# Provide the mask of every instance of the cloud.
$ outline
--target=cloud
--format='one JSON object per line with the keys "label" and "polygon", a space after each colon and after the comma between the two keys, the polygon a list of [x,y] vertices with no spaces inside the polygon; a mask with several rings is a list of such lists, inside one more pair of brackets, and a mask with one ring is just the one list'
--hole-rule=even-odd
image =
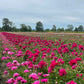
{"label": "cloud", "polygon": [[27,24],[29,24],[34,27],[34,26],[37,21],[41,21],[43,22],[45,27],[52,27],[50,26],[54,24],[58,26],[58,27],[62,26],[61,27],[63,26],[64,27],[68,24],[72,24],[72,22],[75,26],[79,24],[83,24],[84,22],[84,0],[67,0],[69,1],[65,0],[1,0],[0,5],[0,25],[2,21],[2,18],[6,17],[8,18],[15,23],[17,24],[15,25],[18,25],[22,23]]}
{"label": "cloud", "polygon": [[80,18],[76,17],[67,16],[63,17],[64,20],[70,22],[79,22],[80,20]]}

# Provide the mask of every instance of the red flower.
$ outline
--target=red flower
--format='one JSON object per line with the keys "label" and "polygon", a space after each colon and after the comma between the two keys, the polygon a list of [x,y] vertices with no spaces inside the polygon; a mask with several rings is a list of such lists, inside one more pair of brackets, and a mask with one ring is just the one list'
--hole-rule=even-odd
{"label": "red flower", "polygon": [[75,59],[73,59],[69,61],[70,66],[74,66],[72,65],[77,64],[77,60]]}
{"label": "red flower", "polygon": [[60,69],[59,71],[59,75],[62,76],[66,75],[68,73],[64,70],[66,69]]}
{"label": "red flower", "polygon": [[43,68],[43,66],[47,66],[47,63],[46,62],[42,60],[43,61],[40,61],[38,65],[41,67],[39,68]]}

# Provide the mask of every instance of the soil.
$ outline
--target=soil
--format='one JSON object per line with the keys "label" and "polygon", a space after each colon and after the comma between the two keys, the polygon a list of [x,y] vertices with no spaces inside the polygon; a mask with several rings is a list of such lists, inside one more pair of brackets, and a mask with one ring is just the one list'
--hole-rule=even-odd
{"label": "soil", "polygon": [[0,84],[8,84],[6,82],[8,79],[8,73],[6,76],[4,73],[5,70],[7,70],[6,67],[6,63],[3,61],[1,61],[0,65],[0,69],[1,75]]}

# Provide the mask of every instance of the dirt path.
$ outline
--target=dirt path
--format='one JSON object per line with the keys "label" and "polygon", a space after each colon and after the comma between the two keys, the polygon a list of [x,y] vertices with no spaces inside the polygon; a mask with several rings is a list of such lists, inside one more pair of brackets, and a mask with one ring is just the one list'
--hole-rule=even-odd
{"label": "dirt path", "polygon": [[6,64],[4,60],[1,60],[1,59],[3,56],[3,51],[2,42],[1,44],[2,39],[0,37],[0,84],[6,84],[6,80],[7,81],[9,76],[7,75],[9,74],[5,75],[4,72],[6,70],[7,70]]}
{"label": "dirt path", "polygon": [[1,77],[0,84],[6,84],[6,82],[8,78],[8,74],[6,75],[2,73],[6,70],[6,64],[3,60],[0,64],[0,68],[2,75],[1,73]]}

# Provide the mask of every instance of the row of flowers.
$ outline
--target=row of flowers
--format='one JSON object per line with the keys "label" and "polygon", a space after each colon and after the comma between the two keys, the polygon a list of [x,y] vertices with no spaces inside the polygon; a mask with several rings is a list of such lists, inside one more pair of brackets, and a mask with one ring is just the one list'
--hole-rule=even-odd
{"label": "row of flowers", "polygon": [[9,78],[10,77],[6,82],[6,83],[11,84],[19,84],[23,83],[28,84],[83,84],[84,82],[84,74],[83,76],[84,70],[84,60],[83,56],[84,48],[83,44],[74,42],[69,42],[65,41],[62,39],[58,39],[57,41],[53,40],[47,40],[47,38],[43,37],[45,38],[38,37],[26,36],[14,34],[3,32],[1,33],[0,33],[3,45],[3,50],[4,48],[2,60],[6,62],[7,63],[6,65],[8,69],[5,72],[4,70],[4,74],[9,74]]}

